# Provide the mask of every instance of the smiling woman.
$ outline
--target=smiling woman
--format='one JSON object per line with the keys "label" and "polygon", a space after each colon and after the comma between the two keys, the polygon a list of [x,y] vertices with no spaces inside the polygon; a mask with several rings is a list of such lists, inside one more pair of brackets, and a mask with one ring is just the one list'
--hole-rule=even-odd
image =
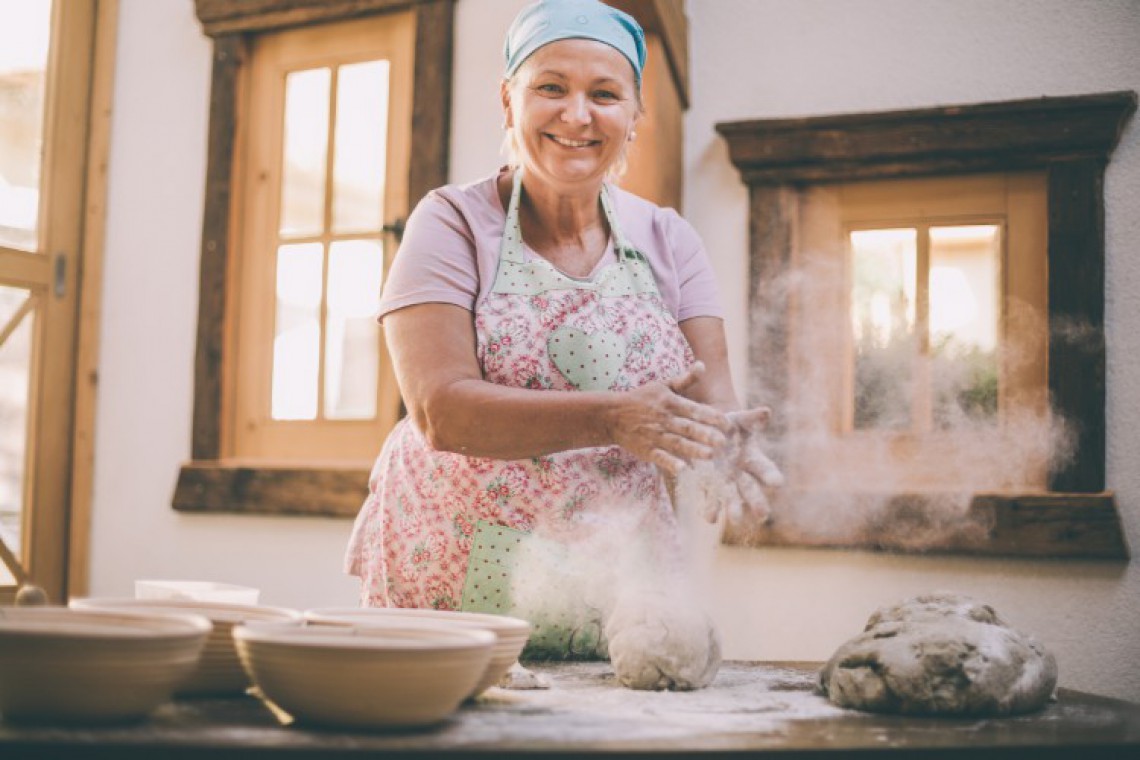
{"label": "smiling woman", "polygon": [[[507,33],[505,78],[499,88],[513,164],[480,182],[436,189],[413,212],[383,292],[380,314],[408,415],[390,434],[372,472],[369,496],[357,519],[345,568],[361,578],[365,605],[452,608],[513,614],[536,623],[529,654],[551,657],[606,655],[601,626],[622,583],[669,576],[676,560],[675,524],[662,472],[675,473],[696,460],[714,460],[723,480],[737,484],[749,507],[761,508],[764,499],[756,464],[767,460],[747,442],[766,415],[741,413],[730,378],[717,287],[701,241],[679,214],[639,198],[606,181],[617,172],[642,110],[640,92],[647,50],[641,27],[629,15],[594,0],[548,0],[525,7]],[[574,558],[612,554],[599,549],[599,537],[620,538],[621,556],[587,568]],[[528,594],[526,581],[563,575],[559,593]]]}

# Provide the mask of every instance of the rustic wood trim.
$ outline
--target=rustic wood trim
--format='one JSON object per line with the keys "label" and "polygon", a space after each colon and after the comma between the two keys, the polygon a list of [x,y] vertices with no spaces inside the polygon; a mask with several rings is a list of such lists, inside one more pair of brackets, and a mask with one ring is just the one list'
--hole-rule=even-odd
{"label": "rustic wood trim", "polygon": [[[767,525],[729,527],[724,531],[723,543],[741,546],[784,546],[869,549],[878,551],[913,554],[964,554],[989,556],[1116,560],[1127,560],[1130,556],[1113,492],[1078,494],[1033,493],[921,494],[866,494],[830,493],[803,489],[784,492],[773,505],[773,518]],[[844,513],[832,521],[806,520],[799,525],[796,515],[824,513],[829,505],[844,504]]]}
{"label": "rustic wood trim", "polygon": [[[1061,493],[1095,494],[1105,489],[1104,213],[1103,170],[1138,102],[1134,91],[1089,95],[862,114],[720,123],[716,129],[728,142],[730,157],[751,189],[750,256],[754,284],[751,299],[769,299],[754,282],[770,282],[786,270],[787,236],[772,232],[790,227],[788,204],[801,187],[835,182],[1025,169],[1045,169],[1048,177],[1048,242],[1050,343],[1048,385],[1053,404],[1074,426],[1077,454],[1050,474],[1049,488]],[[773,322],[764,326],[763,347],[754,348],[750,360],[754,369],[779,360],[779,346],[786,340],[790,315],[786,304],[777,304]],[[786,396],[779,392],[779,383],[768,379],[760,402],[778,405]]]}
{"label": "rustic wood trim", "polygon": [[1075,422],[1076,455],[1072,460],[1050,474],[1050,488],[1057,491],[1096,492],[1105,489],[1106,451],[1106,351],[1104,329],[1104,295],[1105,279],[1104,238],[1103,159],[1053,161],[1048,168],[1048,293],[1050,332],[1048,355],[1048,384],[1053,405],[1063,419]]}
{"label": "rustic wood trim", "polygon": [[205,196],[199,282],[199,315],[195,361],[195,386],[191,455],[196,460],[217,459],[221,453],[221,427],[226,318],[227,277],[229,272],[229,253],[232,183],[237,124],[239,76],[246,57],[246,40],[238,34],[215,39],[212,74]]}
{"label": "rustic wood trim", "polygon": [[352,517],[356,515],[368,493],[369,468],[355,466],[311,468],[292,466],[276,466],[264,463],[190,462],[182,466],[173,498],[173,509],[185,512],[208,512],[339,517]]}
{"label": "rustic wood trim", "polygon": [[770,436],[780,441],[787,431],[787,423],[782,411],[787,407],[791,362],[788,321],[792,312],[787,284],[797,237],[796,233],[799,205],[796,191],[786,187],[753,187],[750,191],[750,205],[749,234],[753,249],[749,286],[749,304],[764,304],[765,313],[779,316],[761,323],[753,323],[754,333],[750,342],[748,396],[749,407],[770,406],[773,415],[769,423]]}
{"label": "rustic wood trim", "polygon": [[1042,168],[1057,160],[1086,159],[1107,160],[1137,104],[1136,92],[1129,91],[1079,96],[1033,99],[909,110],[784,119],[769,119],[718,123],[715,128],[728,142],[730,157],[747,184],[802,184],[923,175]]}
{"label": "rustic wood trim", "polygon": [[[415,5],[417,30],[416,37],[411,161],[408,173],[408,209],[412,208],[428,191],[449,181],[450,116],[455,0],[350,0],[323,2],[315,0],[195,0],[205,32],[214,38],[214,46],[205,201],[201,250],[198,333],[197,338],[191,463],[183,470],[189,472],[227,471],[227,466],[219,463],[224,453],[223,387],[226,362],[226,308],[229,277],[233,275],[229,259],[238,104],[248,41],[246,33],[405,9]],[[243,499],[221,498],[208,488],[202,492],[210,499],[197,507],[192,504],[196,491],[183,484],[206,476],[181,476],[174,507],[183,511],[231,511],[265,513],[311,513],[294,511],[287,494],[281,499],[272,488],[243,489]],[[269,468],[264,477],[275,476],[303,486],[310,477],[327,470]],[[359,496],[339,501],[337,510],[320,513],[353,516],[361,505]],[[259,476],[242,475],[242,482],[262,483]],[[241,472],[254,472],[254,466],[244,466]],[[284,510],[273,507],[284,502]]]}
{"label": "rustic wood trim", "polygon": [[255,33],[330,21],[343,20],[359,16],[406,9],[423,0],[195,0],[196,13],[205,34],[213,38],[238,33]]}
{"label": "rustic wood trim", "polygon": [[449,176],[449,161],[454,20],[454,0],[424,0],[416,5],[416,28],[413,99],[411,161],[409,169],[409,210],[431,190],[447,183]]}
{"label": "rustic wood trim", "polygon": [[690,103],[689,49],[689,22],[684,10],[683,0],[609,0],[609,4],[630,14],[641,24],[647,35],[657,35],[662,41],[675,88],[679,96],[683,110],[688,110]]}
{"label": "rustic wood trim", "polygon": [[87,162],[83,241],[80,256],[79,315],[76,365],[75,417],[72,441],[72,477],[70,487],[70,524],[67,559],[67,596],[87,595],[90,569],[90,542],[94,477],[96,411],[105,240],[108,172],[119,0],[99,0],[96,7],[94,59],[92,64],[90,118],[87,145]]}

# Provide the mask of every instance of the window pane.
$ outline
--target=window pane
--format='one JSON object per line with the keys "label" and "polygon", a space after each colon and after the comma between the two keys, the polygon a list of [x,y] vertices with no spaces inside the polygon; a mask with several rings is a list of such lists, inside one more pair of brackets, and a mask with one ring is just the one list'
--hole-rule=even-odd
{"label": "window pane", "polygon": [[914,228],[851,231],[852,269],[851,314],[854,339],[854,429],[889,429],[911,427],[914,389],[914,366],[918,344],[915,330],[916,314],[916,295],[917,237]]}
{"label": "window pane", "polygon": [[0,245],[31,251],[36,250],[42,152],[45,71],[50,40],[51,0],[22,0],[0,4]]}
{"label": "window pane", "polygon": [[943,427],[953,424],[964,416],[971,419],[996,419],[998,403],[998,373],[997,350],[1000,309],[999,293],[1000,227],[995,224],[930,228],[930,270],[929,274],[930,324],[934,413],[934,422]]}
{"label": "window pane", "polygon": [[331,71],[327,68],[290,72],[286,78],[286,88],[281,208],[279,229],[282,236],[317,235],[323,231],[328,133],[329,101]]}
{"label": "window pane", "polygon": [[21,526],[24,509],[23,493],[27,463],[28,407],[35,311],[27,309],[29,291],[0,285],[0,337],[7,336],[0,345],[0,537],[11,551],[19,557],[21,550]]}
{"label": "window pane", "polygon": [[382,226],[388,113],[389,62],[378,60],[343,66],[339,69],[335,137],[333,227],[336,232],[378,230]]}
{"label": "window pane", "polygon": [[323,249],[321,244],[284,245],[278,249],[276,291],[277,299],[273,361],[271,414],[274,420],[315,419],[317,410],[320,340],[320,313],[322,290]]}
{"label": "window pane", "polygon": [[382,247],[379,241],[358,240],[333,243],[330,254],[327,301],[325,375],[325,417],[332,419],[370,419],[376,415],[376,407],[379,360],[379,328],[375,320],[382,275]]}

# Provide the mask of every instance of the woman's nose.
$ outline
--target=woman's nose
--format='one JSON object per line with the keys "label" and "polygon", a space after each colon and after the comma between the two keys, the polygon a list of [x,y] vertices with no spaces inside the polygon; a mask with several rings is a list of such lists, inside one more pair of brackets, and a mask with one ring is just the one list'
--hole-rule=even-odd
{"label": "woman's nose", "polygon": [[586,98],[582,96],[575,95],[568,98],[562,113],[562,119],[565,123],[586,125],[590,123],[591,119],[589,108],[589,104]]}

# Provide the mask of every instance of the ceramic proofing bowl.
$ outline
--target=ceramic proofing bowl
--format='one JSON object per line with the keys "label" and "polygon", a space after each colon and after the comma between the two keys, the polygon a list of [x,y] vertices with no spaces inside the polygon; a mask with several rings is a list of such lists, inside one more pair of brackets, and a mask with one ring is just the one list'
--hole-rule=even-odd
{"label": "ceramic proofing bowl", "polygon": [[0,608],[0,715],[10,721],[108,723],[142,718],[170,698],[176,687],[193,673],[212,624],[205,617],[190,614],[126,613],[49,607]]}
{"label": "ceramic proofing bowl", "polygon": [[199,696],[243,693],[252,684],[238,657],[231,631],[236,625],[256,621],[275,621],[299,625],[302,619],[299,611],[284,608],[178,599],[86,598],[72,600],[69,605],[75,609],[97,609],[130,612],[152,612],[193,613],[203,615],[212,622],[212,630],[207,639],[197,667],[191,677],[176,690],[179,696]]}
{"label": "ceramic proofing bowl", "polygon": [[264,697],[302,723],[365,728],[420,727],[440,722],[454,711],[479,681],[490,658],[496,638],[490,631],[457,629],[425,621],[409,621],[390,626],[312,626],[300,627],[252,623],[234,628],[233,635],[243,664]]}
{"label": "ceramic proofing bowl", "polygon": [[485,672],[475,686],[470,696],[476,696],[497,683],[516,661],[527,642],[532,629],[531,624],[523,619],[499,615],[428,609],[398,608],[324,608],[305,611],[304,618],[314,625],[365,625],[407,620],[428,620],[460,628],[489,630],[496,635],[497,640]]}

